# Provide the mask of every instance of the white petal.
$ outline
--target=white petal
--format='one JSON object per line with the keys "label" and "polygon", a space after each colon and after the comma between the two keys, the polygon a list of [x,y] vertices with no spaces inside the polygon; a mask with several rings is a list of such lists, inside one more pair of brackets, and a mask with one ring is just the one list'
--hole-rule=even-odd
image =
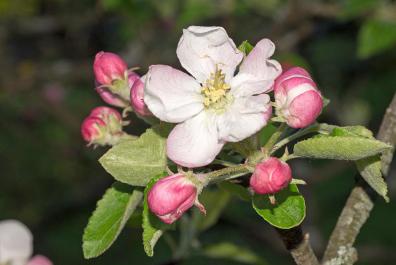
{"label": "white petal", "polygon": [[218,122],[218,130],[220,135],[220,139],[230,142],[238,142],[252,135],[257,132],[266,125],[271,113],[270,97],[266,94],[260,94],[262,95],[252,96],[245,98],[236,98],[233,104],[229,108],[226,113],[219,117]]}
{"label": "white petal", "polygon": [[32,253],[32,243],[33,237],[29,229],[25,225],[18,221],[14,220],[8,220],[0,222],[0,264],[10,262],[10,264],[25,264],[30,257]]}
{"label": "white petal", "polygon": [[202,95],[200,94],[201,86],[195,79],[183,72],[166,65],[151,65],[147,74],[145,85],[144,100],[150,111],[161,120],[174,123],[181,122],[197,114],[204,108]]}
{"label": "white petal", "polygon": [[220,152],[225,142],[218,141],[218,136],[215,119],[216,117],[212,114],[204,111],[196,116],[176,126],[169,135],[167,141],[167,154],[169,158],[177,164],[187,167],[193,168],[194,167],[199,167],[207,165],[213,161],[218,153]]}
{"label": "white petal", "polygon": [[273,55],[276,46],[268,39],[261,39],[241,64],[239,73],[231,81],[232,90],[234,95],[239,96],[247,96],[271,91],[275,78],[282,73],[281,65],[275,60],[270,60],[269,57]]}
{"label": "white petal", "polygon": [[225,79],[227,82],[232,78],[236,68],[243,58],[243,53],[239,51],[232,40],[228,36],[223,27],[207,27],[191,26],[183,30],[183,34],[178,44],[177,50],[176,52],[182,66],[201,83],[205,82],[208,78],[215,70],[216,64],[221,69],[222,69],[226,76]]}

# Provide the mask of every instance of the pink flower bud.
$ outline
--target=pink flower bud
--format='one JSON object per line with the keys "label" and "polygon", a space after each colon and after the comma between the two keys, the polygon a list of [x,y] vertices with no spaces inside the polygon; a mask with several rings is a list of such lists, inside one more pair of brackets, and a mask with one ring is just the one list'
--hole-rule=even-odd
{"label": "pink flower bud", "polygon": [[120,122],[122,121],[122,118],[120,113],[116,110],[112,108],[104,106],[101,106],[94,108],[91,112],[89,116],[92,117],[94,117],[102,119],[103,121],[107,121],[110,119],[114,119]]}
{"label": "pink flower bud", "polygon": [[257,164],[254,172],[250,179],[250,186],[256,194],[272,194],[277,192],[286,187],[290,182],[292,178],[291,174],[291,170],[288,164],[274,157],[271,157]]}
{"label": "pink flower bud", "polygon": [[97,53],[94,61],[93,68],[95,76],[97,82],[103,85],[111,85],[114,80],[123,79],[125,78],[125,73],[127,70],[127,64],[117,55],[113,53],[100,51],[102,52]]}
{"label": "pink flower bud", "polygon": [[152,116],[152,115],[144,101],[144,83],[142,79],[137,79],[134,83],[131,89],[130,98],[131,104],[136,113],[144,117],[145,116]]}
{"label": "pink flower bud", "polygon": [[108,103],[107,104],[122,108],[124,108],[128,106],[129,105],[127,101],[126,101],[118,95],[117,95],[113,93],[107,88],[98,86],[96,89],[96,90],[104,102]]}
{"label": "pink flower bud", "polygon": [[95,117],[90,117],[90,116],[85,119],[84,120],[81,126],[81,133],[84,140],[90,144],[93,143],[100,141],[104,136],[103,128],[107,125],[106,124],[102,119]]}
{"label": "pink flower bud", "polygon": [[40,255],[36,255],[32,258],[31,258],[27,264],[28,265],[53,265],[53,264],[47,257]]}
{"label": "pink flower bud", "polygon": [[307,71],[299,67],[293,67],[282,74],[276,79],[274,87],[275,101],[277,115],[285,120],[290,127],[297,128],[305,127],[314,122],[321,112],[323,105],[322,97],[314,82]]}
{"label": "pink flower bud", "polygon": [[175,174],[161,179],[157,182],[154,185],[148,193],[148,203],[150,210],[164,222],[170,224],[177,220],[181,215],[195,204],[201,211],[205,213],[205,208],[199,203],[197,198],[198,194],[198,190],[195,184],[183,174]]}

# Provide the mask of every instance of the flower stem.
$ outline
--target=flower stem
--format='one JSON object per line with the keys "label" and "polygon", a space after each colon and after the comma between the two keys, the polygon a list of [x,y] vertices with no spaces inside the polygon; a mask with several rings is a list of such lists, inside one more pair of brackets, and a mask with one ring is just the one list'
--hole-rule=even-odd
{"label": "flower stem", "polygon": [[272,149],[270,152],[270,154],[272,154],[283,146],[296,139],[310,133],[318,131],[320,127],[319,124],[314,124],[301,130],[283,139],[277,143],[273,145]]}
{"label": "flower stem", "polygon": [[266,152],[269,152],[273,147],[287,127],[286,123],[281,123],[277,130],[270,138],[264,146],[264,150],[266,150]]}
{"label": "flower stem", "polygon": [[248,173],[252,172],[252,168],[245,164],[241,164],[236,166],[228,167],[221,169],[205,174],[205,185],[206,185],[231,179],[239,177]]}

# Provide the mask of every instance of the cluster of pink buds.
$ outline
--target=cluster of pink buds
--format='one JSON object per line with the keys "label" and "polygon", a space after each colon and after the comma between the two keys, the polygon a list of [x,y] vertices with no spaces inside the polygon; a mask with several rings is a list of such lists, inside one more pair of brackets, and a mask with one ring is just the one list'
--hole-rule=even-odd
{"label": "cluster of pink buds", "polygon": [[108,145],[113,145],[117,143],[124,134],[122,130],[123,123],[121,115],[117,110],[104,106],[100,106],[92,110],[88,117],[85,118],[81,126],[81,133],[84,140],[90,145],[99,145],[103,146]]}
{"label": "cluster of pink buds", "polygon": [[202,213],[206,213],[204,206],[198,202],[198,197],[200,190],[191,178],[195,176],[187,176],[182,173],[175,174],[165,177],[156,182],[149,192],[148,195],[148,204],[151,211],[164,222],[168,224],[172,223],[182,216],[182,214],[194,205],[198,207]]}
{"label": "cluster of pink buds", "polygon": [[293,128],[302,128],[307,126],[314,122],[321,112],[323,106],[323,102],[321,94],[308,72],[302,68],[298,67],[292,67],[283,73],[275,80],[274,89],[276,113],[279,118]]}
{"label": "cluster of pink buds", "polygon": [[291,170],[287,163],[275,157],[270,157],[261,162],[257,164],[253,174],[250,179],[250,186],[255,193],[260,194],[273,194],[281,190],[287,186],[292,179]]}
{"label": "cluster of pink buds", "polygon": [[148,110],[143,100],[143,93],[144,83],[140,76],[133,71],[128,69],[126,62],[121,57],[114,53],[102,51],[96,54],[93,66],[96,84],[96,90],[103,100],[104,101],[109,104],[117,107],[126,108],[131,105],[138,115],[145,116],[151,116],[151,114]]}

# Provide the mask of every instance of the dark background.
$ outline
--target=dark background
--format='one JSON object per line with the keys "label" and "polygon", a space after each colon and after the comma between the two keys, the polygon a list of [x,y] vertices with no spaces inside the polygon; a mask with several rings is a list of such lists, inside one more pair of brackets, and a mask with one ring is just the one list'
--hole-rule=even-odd
{"label": "dark background", "polygon": [[[222,25],[237,44],[245,40],[255,43],[263,37],[270,37],[277,46],[276,56],[282,63],[304,66],[311,72],[322,92],[331,102],[319,121],[344,125],[362,124],[376,132],[383,114],[396,89],[396,1],[374,0],[316,1],[244,0],[173,0],[169,1],[141,0],[0,0],[0,219],[19,219],[31,228],[35,236],[35,252],[49,256],[56,265],[103,264],[165,264],[170,257],[168,246],[161,239],[153,259],[146,257],[141,244],[141,229],[128,227],[109,251],[99,258],[87,261],[82,258],[81,239],[84,227],[95,204],[113,180],[96,161],[106,149],[87,148],[81,138],[79,130],[80,123],[93,107],[104,104],[94,90],[92,64],[94,55],[101,50],[119,52],[130,66],[141,66],[140,74],[144,74],[149,65],[155,63],[170,64],[179,67],[175,50],[183,28],[193,25]],[[217,224],[199,236],[201,247],[217,247],[217,259],[208,250],[205,255],[193,253],[185,264],[293,264],[274,231],[254,212],[248,203],[232,200]],[[305,179],[310,185],[300,188],[306,197],[308,210],[304,228],[309,232],[316,252],[321,253],[354,181],[356,171],[352,163],[327,161],[297,161],[292,164],[294,176]],[[393,167],[389,181],[391,203],[387,204],[380,199],[358,238],[359,264],[396,264],[396,233],[394,227],[396,216],[396,181]],[[138,134],[144,130],[144,124],[135,118],[129,128]],[[227,240],[240,247],[237,252],[231,245],[217,245]]]}

